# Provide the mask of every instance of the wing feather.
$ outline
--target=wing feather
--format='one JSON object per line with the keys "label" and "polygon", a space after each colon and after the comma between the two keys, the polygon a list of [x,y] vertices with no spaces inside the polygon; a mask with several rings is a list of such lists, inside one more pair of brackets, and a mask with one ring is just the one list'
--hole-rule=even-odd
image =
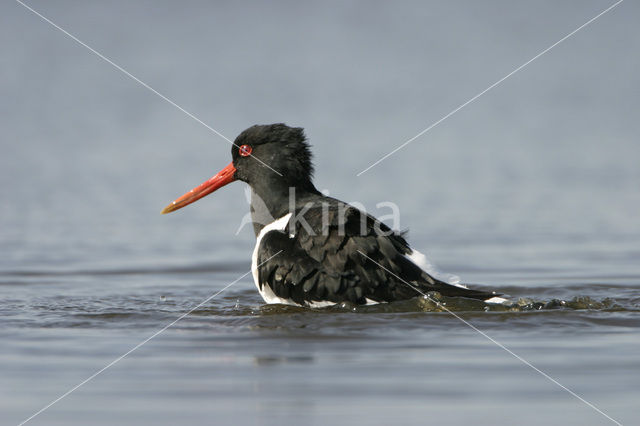
{"label": "wing feather", "polygon": [[[385,225],[360,210],[343,203],[335,203],[328,207],[317,204],[307,209],[302,216],[293,215],[284,231],[273,230],[263,235],[258,252],[258,272],[259,286],[268,285],[276,296],[300,305],[311,305],[315,303],[328,301],[338,303],[345,301],[357,304],[365,304],[370,301],[383,302],[412,298],[428,291],[436,290],[446,295],[455,289],[451,295],[481,298],[492,294],[459,288],[436,280],[418,266],[407,255],[412,252],[402,235],[392,231]],[[279,251],[282,254],[269,259]]]}

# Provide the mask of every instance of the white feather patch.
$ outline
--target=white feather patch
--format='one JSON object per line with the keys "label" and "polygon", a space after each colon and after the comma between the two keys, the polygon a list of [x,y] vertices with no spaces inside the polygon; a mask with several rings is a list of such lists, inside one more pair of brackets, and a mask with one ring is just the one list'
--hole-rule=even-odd
{"label": "white feather patch", "polygon": [[495,296],[494,297],[484,300],[485,303],[494,304],[502,304],[509,301],[506,299],[501,297]]}
{"label": "white feather patch", "polygon": [[427,257],[422,253],[412,248],[412,252],[410,254],[405,256],[415,264],[431,276],[439,280],[452,285],[463,288],[467,288],[466,286],[460,283],[460,278],[455,275],[441,272],[433,263],[429,261]]}
{"label": "white feather patch", "polygon": [[290,299],[285,299],[278,297],[266,283],[261,287],[259,282],[258,265],[257,261],[260,244],[263,237],[269,232],[273,230],[283,231],[288,223],[292,213],[286,215],[263,227],[259,234],[258,233],[256,244],[252,256],[252,260],[251,269],[255,284],[261,296],[267,304],[284,304],[297,306],[299,305]]}

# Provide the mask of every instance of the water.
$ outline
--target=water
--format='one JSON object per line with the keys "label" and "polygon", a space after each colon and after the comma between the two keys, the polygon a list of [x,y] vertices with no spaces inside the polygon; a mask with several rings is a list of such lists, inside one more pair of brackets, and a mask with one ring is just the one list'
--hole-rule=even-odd
{"label": "water", "polygon": [[[375,215],[389,212],[375,207],[381,200],[397,203],[411,243],[446,271],[458,274],[464,281],[509,294],[518,307],[486,310],[484,305],[443,299],[449,309],[622,424],[637,423],[640,373],[640,261],[640,187],[637,54],[640,38],[634,18],[638,6],[625,3],[359,178],[358,172],[609,6],[597,1],[570,4],[434,3],[316,5],[312,10],[284,2],[266,6],[153,4],[117,2],[101,5],[35,2],[29,4],[230,138],[251,124],[281,121],[306,127],[316,155],[316,186],[346,201],[361,201]],[[229,163],[229,144],[14,3],[0,5],[2,155],[0,159],[0,424],[17,424],[248,272],[254,236],[249,226],[236,232],[248,208],[240,182],[169,216],[158,213],[170,201]],[[606,418],[453,316],[422,299],[363,309],[347,306],[316,310],[263,305],[249,274],[33,419],[29,424],[414,424],[611,424]]]}

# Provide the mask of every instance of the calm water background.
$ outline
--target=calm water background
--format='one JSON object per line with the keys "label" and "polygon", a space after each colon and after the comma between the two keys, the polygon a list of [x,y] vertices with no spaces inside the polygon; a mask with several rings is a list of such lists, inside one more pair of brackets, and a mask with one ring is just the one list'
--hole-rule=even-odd
{"label": "calm water background", "polygon": [[[542,302],[568,300],[568,308],[518,312],[491,312],[459,306],[461,316],[620,422],[634,425],[640,414],[640,233],[639,58],[638,4],[627,1],[367,173],[356,178],[358,172],[612,4],[605,1],[428,2],[236,3],[113,2],[105,3],[31,1],[33,7],[230,138],[252,124],[283,121],[306,128],[316,156],[316,185],[347,201],[362,201],[373,214],[379,201],[393,201],[401,208],[401,228],[409,228],[409,240],[443,269],[519,298]],[[213,174],[230,160],[228,143],[121,73],[13,1],[0,4],[0,142],[0,424],[17,424],[248,270],[255,236],[248,226],[235,233],[248,207],[241,182],[176,214],[161,216],[158,211],[169,201]],[[29,424],[55,425],[84,424],[609,424],[605,418],[447,313],[430,312],[419,302],[369,310],[311,310],[264,306],[248,276],[40,415]]]}

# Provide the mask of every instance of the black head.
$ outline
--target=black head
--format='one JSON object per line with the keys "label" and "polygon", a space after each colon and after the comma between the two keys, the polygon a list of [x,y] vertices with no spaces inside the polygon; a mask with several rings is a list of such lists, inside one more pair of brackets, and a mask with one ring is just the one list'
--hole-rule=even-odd
{"label": "black head", "polygon": [[318,193],[312,182],[313,168],[309,146],[302,128],[294,128],[281,123],[268,125],[255,125],[242,132],[236,139],[232,148],[232,163],[211,178],[174,201],[164,209],[163,213],[171,212],[187,205],[207,195],[221,187],[235,180],[240,180],[249,184],[256,193],[275,204],[280,204],[280,200],[288,196],[290,187],[296,188],[297,193],[304,192]]}
{"label": "black head", "polygon": [[312,155],[302,127],[290,127],[282,123],[266,125],[255,125],[242,132],[235,140],[231,150],[233,162],[236,172],[235,178],[243,181],[253,186],[266,180],[274,184],[279,181],[286,186],[304,187],[311,183],[313,174]]}

